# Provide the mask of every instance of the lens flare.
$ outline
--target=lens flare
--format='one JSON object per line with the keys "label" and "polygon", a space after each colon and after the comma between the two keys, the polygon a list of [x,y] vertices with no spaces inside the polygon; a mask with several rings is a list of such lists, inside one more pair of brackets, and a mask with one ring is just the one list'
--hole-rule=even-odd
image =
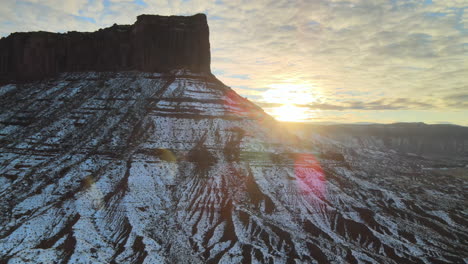
{"label": "lens flare", "polygon": [[89,175],[85,178],[83,180],[81,184],[83,190],[87,190],[82,194],[86,197],[85,199],[89,200],[93,209],[98,210],[102,209],[104,205],[103,195],[102,193],[96,184],[96,183],[93,177]]}
{"label": "lens flare", "polygon": [[321,199],[324,199],[326,195],[326,181],[324,173],[319,163],[312,154],[302,153],[296,155],[294,169],[296,178],[298,185],[299,190],[302,194],[307,195],[313,194],[314,195]]}

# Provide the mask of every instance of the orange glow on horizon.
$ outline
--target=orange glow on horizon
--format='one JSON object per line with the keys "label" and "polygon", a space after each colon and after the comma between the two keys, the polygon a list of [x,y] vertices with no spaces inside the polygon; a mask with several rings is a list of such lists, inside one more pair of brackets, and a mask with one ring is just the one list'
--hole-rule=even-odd
{"label": "orange glow on horizon", "polygon": [[287,121],[298,122],[310,120],[316,116],[306,105],[317,102],[321,98],[319,88],[313,83],[296,79],[288,79],[282,82],[266,85],[269,89],[263,93],[263,102],[279,105],[276,107],[272,108],[267,112],[280,121]]}
{"label": "orange glow on horizon", "polygon": [[278,120],[281,121],[292,121],[296,122],[305,121],[311,118],[311,115],[306,111],[308,110],[304,107],[300,107],[291,104],[287,104],[280,106],[272,109],[272,110],[268,112]]}

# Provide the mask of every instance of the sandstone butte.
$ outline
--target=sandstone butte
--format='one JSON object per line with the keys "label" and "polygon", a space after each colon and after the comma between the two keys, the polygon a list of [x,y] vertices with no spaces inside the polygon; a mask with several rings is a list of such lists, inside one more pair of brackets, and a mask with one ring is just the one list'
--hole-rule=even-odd
{"label": "sandstone butte", "polygon": [[175,16],[141,15],[137,17],[137,21],[132,25],[114,25],[110,27],[93,32],[81,32],[53,33],[44,31],[21,33],[14,33],[0,40],[0,84],[33,81],[55,76],[62,72],[105,71],[130,71],[134,70],[146,72],[166,72],[176,69],[186,69],[196,73],[210,73],[210,54],[209,31],[206,15],[202,14],[198,14],[191,16]]}

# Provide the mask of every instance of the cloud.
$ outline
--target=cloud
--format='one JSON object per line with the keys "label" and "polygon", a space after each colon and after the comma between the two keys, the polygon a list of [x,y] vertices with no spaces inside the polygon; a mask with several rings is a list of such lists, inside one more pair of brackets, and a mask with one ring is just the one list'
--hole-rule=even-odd
{"label": "cloud", "polygon": [[451,94],[445,97],[445,103],[447,107],[455,109],[468,109],[468,88],[467,86],[464,90],[464,92],[460,93]]}
{"label": "cloud", "polygon": [[445,99],[447,99],[451,101],[468,101],[468,93],[464,94],[463,93],[461,94],[455,94],[445,97]]}
{"label": "cloud", "polygon": [[138,14],[187,15],[202,12],[207,14],[210,30],[210,39],[212,50],[212,69],[220,73],[219,78],[245,96],[256,96],[256,100],[266,103],[262,95],[270,85],[295,81],[311,83],[314,96],[320,99],[309,104],[325,111],[356,109],[370,110],[389,109],[430,109],[437,111],[447,109],[466,109],[466,103],[449,97],[454,94],[468,94],[465,77],[468,70],[468,5],[466,0],[415,0],[411,1],[397,0],[314,0],[310,1],[270,0],[249,1],[245,0],[223,1],[182,0],[178,1],[147,0],[143,1],[117,0],[65,0],[25,0],[21,1],[4,1],[0,7],[0,34],[4,36],[15,31],[45,30],[52,31],[82,30],[88,31],[112,25],[134,23]]}
{"label": "cloud", "polygon": [[80,16],[80,10],[86,6],[87,1],[27,1],[7,1],[0,6],[0,34],[4,36],[14,32],[35,31],[43,30],[44,31],[61,32],[69,30],[77,30],[86,31],[95,30],[96,25]]}
{"label": "cloud", "polygon": [[338,110],[352,109],[357,110],[412,110],[419,109],[417,110],[426,109],[432,109],[433,105],[428,103],[415,101],[405,98],[399,98],[390,100],[386,99],[382,99],[368,102],[356,101],[351,101],[345,102],[341,109],[335,109]]}
{"label": "cloud", "polygon": [[[378,110],[417,110],[432,109],[434,105],[424,102],[420,102],[405,98],[398,98],[394,99],[382,99],[370,101],[347,101],[339,103],[320,103],[320,102],[302,105],[298,103],[296,106],[307,108],[315,110],[334,110],[338,111],[355,110],[362,110],[364,111],[369,110],[373,111]],[[277,107],[281,106],[281,103],[277,103],[263,102],[255,102],[261,106],[270,108]]]}
{"label": "cloud", "polygon": [[22,2],[26,4],[30,4],[33,6],[42,6],[51,9],[74,15],[79,15],[80,10],[84,8],[88,4],[88,0],[69,0],[65,1],[61,0],[26,0],[22,1],[18,1],[18,2]]}

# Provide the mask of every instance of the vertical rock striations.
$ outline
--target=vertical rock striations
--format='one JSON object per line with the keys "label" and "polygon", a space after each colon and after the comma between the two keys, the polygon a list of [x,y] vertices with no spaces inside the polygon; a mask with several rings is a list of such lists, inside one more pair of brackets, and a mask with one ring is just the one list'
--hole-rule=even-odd
{"label": "vertical rock striations", "polygon": [[193,72],[210,73],[210,55],[209,32],[206,16],[202,14],[191,16],[171,16],[139,15],[134,25],[117,25],[94,32],[69,32],[64,34],[44,32],[14,33],[0,40],[0,84],[15,82],[30,81],[50,77],[62,72],[99,71],[117,71],[136,70],[150,72],[165,72],[176,69],[184,68]]}

